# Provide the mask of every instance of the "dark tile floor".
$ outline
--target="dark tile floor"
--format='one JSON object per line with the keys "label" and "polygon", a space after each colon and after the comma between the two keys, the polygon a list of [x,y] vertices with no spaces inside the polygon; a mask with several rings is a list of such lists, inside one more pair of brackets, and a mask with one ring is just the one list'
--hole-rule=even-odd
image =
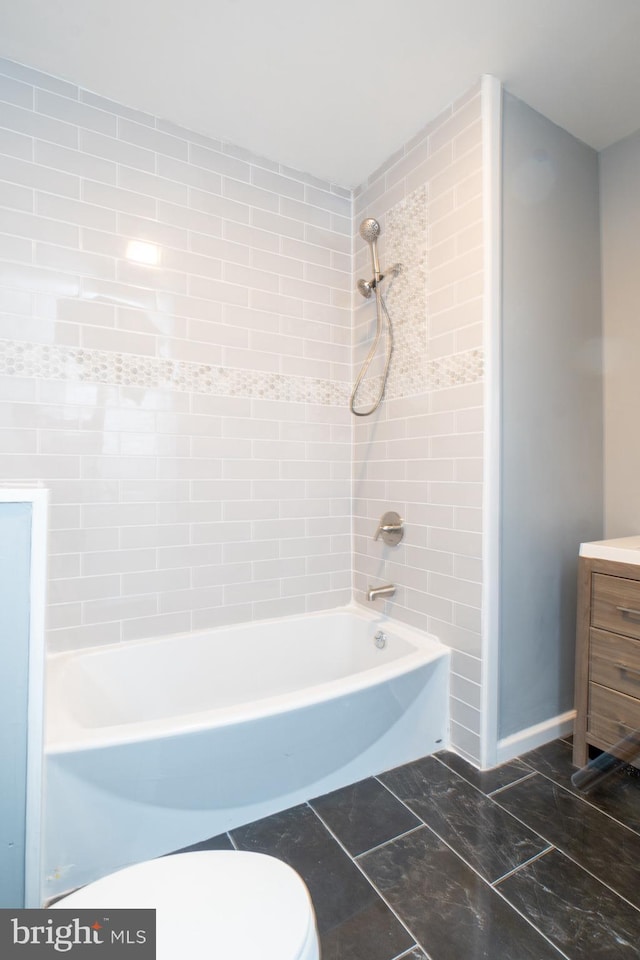
{"label": "dark tile floor", "polygon": [[188,848],[197,849],[235,848],[269,853],[289,863],[305,879],[315,906],[323,960],[557,960],[637,960],[640,956],[640,779],[619,771],[585,795],[572,786],[571,744],[558,740],[487,773],[477,771],[458,756],[446,751],[392,770]]}

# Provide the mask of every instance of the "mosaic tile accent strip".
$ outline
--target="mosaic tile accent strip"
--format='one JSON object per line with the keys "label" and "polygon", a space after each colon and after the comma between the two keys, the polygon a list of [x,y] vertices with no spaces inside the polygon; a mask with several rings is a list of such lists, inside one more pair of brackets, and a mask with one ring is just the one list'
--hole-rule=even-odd
{"label": "mosaic tile accent strip", "polygon": [[[423,375],[419,384],[417,376],[412,378],[411,385],[416,389],[397,389],[403,386],[389,382],[383,396],[387,399],[418,395],[431,390],[437,390],[482,381],[484,374],[484,352],[478,348],[457,354],[436,358],[423,365]],[[367,379],[358,390],[358,408],[371,405],[378,396],[383,379],[379,376]]]}
{"label": "mosaic tile accent strip", "polygon": [[349,386],[340,382],[162,359],[129,354],[5,340],[0,342],[0,375],[55,380],[91,382],[224,396],[232,396],[296,402],[309,402],[324,405],[343,405],[348,402]]}
{"label": "mosaic tile accent strip", "polygon": [[441,389],[453,386],[477,382],[483,379],[484,371],[484,359],[483,350],[477,348],[457,354],[438,358],[428,362],[427,367],[427,378],[430,389]]}
{"label": "mosaic tile accent strip", "polygon": [[[45,345],[18,341],[0,341],[0,375],[51,380],[91,382],[224,396],[232,396],[339,406],[349,403],[350,385],[333,381],[145,357],[137,355]],[[415,375],[402,383],[389,381],[384,395],[388,398],[414,395],[430,390],[479,381],[483,375],[483,351],[476,349],[431,361],[424,365],[420,380]],[[381,385],[381,377],[372,377],[362,384],[358,397],[360,403],[371,404],[377,396]]]}
{"label": "mosaic tile accent strip", "polygon": [[389,210],[386,216],[385,232],[387,268],[396,263],[401,264],[400,273],[387,288],[386,299],[394,330],[394,351],[389,372],[388,395],[393,397],[420,393],[427,389],[427,372],[425,364],[427,353],[426,273],[427,267],[427,187],[422,186]]}

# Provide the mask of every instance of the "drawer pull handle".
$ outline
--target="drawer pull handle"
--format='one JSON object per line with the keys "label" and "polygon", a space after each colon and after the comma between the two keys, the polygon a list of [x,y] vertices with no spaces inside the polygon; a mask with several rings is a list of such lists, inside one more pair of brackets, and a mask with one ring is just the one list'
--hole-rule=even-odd
{"label": "drawer pull handle", "polygon": [[630,668],[620,664],[617,665],[620,670],[622,674],[640,678],[640,670]]}
{"label": "drawer pull handle", "polygon": [[625,616],[640,618],[640,610],[621,606],[617,606],[616,609]]}

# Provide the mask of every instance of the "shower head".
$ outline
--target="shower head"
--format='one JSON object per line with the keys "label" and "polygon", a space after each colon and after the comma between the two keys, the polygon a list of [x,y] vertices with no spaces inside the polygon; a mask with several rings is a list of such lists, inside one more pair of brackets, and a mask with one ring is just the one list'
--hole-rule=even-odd
{"label": "shower head", "polygon": [[363,220],[360,226],[360,236],[370,245],[371,249],[372,262],[374,274],[374,280],[377,281],[380,279],[380,270],[377,252],[377,238],[380,234],[380,226],[377,220],[373,218],[368,218]]}
{"label": "shower head", "polygon": [[377,220],[373,218],[367,218],[360,224],[360,235],[366,242],[371,244],[375,242],[381,231],[380,226]]}

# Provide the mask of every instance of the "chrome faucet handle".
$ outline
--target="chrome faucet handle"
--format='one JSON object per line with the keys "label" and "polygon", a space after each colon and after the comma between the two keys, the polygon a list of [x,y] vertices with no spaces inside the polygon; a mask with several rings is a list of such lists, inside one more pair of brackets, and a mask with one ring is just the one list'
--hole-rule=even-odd
{"label": "chrome faucet handle", "polygon": [[376,532],[373,539],[378,540],[381,536],[385,544],[392,546],[397,545],[402,539],[404,535],[404,529],[403,520],[396,511],[388,511],[382,516]]}

